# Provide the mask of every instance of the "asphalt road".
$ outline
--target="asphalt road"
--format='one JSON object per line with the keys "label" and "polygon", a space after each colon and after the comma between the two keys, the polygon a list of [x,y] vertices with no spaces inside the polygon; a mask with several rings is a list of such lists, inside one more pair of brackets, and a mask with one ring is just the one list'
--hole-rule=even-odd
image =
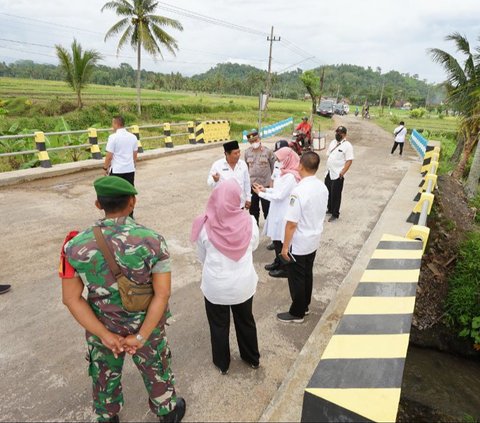
{"label": "asphalt road", "polygon": [[[202,294],[199,287],[201,271],[189,238],[192,219],[202,212],[210,191],[206,184],[206,177],[212,162],[223,155],[221,148],[141,162],[136,177],[138,192],[136,219],[143,224],[153,228],[166,237],[173,259],[173,291],[171,302],[173,317],[167,330],[173,354],[173,368],[176,376],[178,393],[187,399],[186,421],[256,421],[269,403],[350,267],[414,157],[408,146],[402,158],[388,154],[394,137],[370,123],[352,116],[339,119],[349,130],[348,139],[354,144],[355,160],[346,178],[340,219],[334,223],[326,223],[321,246],[317,254],[313,298],[310,314],[303,325],[282,324],[276,320],[275,313],[289,309],[289,294],[286,280],[270,278],[262,267],[274,258],[265,248],[269,241],[264,238],[253,256],[260,279],[254,301],[261,356],[261,368],[255,371],[246,366],[239,358],[233,327],[231,337],[232,362],[228,376],[221,376],[211,362],[210,341]],[[0,206],[2,241],[0,245],[0,283],[12,283],[12,291],[0,297],[0,365],[0,421],[83,421],[95,419],[91,409],[91,389],[85,358],[84,333],[61,302],[60,280],[57,275],[59,251],[65,235],[69,230],[86,228],[102,215],[94,206],[93,180],[100,175],[95,170],[0,189]],[[154,416],[149,412],[146,393],[139,374],[130,360],[126,360],[123,381],[126,403],[120,415],[122,421],[154,421]],[[321,152],[322,162],[318,177],[323,178],[326,155]]]}

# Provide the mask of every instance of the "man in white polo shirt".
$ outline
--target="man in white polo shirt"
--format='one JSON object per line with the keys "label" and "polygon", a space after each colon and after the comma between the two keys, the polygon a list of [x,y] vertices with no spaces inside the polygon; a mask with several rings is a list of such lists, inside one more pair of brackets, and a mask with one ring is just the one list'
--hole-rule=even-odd
{"label": "man in white polo shirt", "polygon": [[292,192],[285,218],[286,222],[284,241],[280,259],[287,264],[288,282],[292,303],[288,312],[277,313],[278,320],[288,323],[303,323],[305,315],[309,313],[313,284],[313,266],[317,250],[319,246],[328,202],[328,191],[324,184],[315,176],[319,166],[320,158],[316,152],[306,152],[300,158],[299,173],[302,179]]}
{"label": "man in white polo shirt", "polygon": [[114,175],[122,178],[134,185],[135,170],[135,166],[137,158],[138,148],[138,141],[135,135],[127,131],[125,127],[125,122],[123,116],[115,116],[112,120],[112,125],[114,133],[109,136],[106,148],[106,154],[104,166],[105,175]]}
{"label": "man in white polo shirt", "polygon": [[350,142],[346,140],[347,129],[343,126],[339,126],[336,130],[335,135],[335,139],[330,144],[327,151],[327,173],[325,179],[325,184],[329,193],[327,213],[332,215],[328,221],[333,222],[339,218],[342,193],[344,182],[344,176],[349,169],[354,159],[353,148]]}

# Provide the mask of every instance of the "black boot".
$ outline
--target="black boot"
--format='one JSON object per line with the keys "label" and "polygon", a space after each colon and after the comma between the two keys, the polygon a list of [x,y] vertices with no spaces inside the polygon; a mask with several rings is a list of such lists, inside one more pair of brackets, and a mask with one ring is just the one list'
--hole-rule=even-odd
{"label": "black boot", "polygon": [[162,416],[159,416],[159,421],[162,423],[177,423],[181,422],[185,414],[186,410],[186,404],[185,400],[181,397],[177,397],[175,409],[166,415]]}

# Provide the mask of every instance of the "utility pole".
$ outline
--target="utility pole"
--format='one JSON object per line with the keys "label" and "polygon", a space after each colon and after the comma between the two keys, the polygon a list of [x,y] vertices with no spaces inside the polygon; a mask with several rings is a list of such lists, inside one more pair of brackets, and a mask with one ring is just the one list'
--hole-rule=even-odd
{"label": "utility pole", "polygon": [[267,108],[268,106],[268,100],[270,95],[271,83],[271,70],[272,56],[273,42],[282,40],[280,36],[278,38],[273,35],[274,31],[274,27],[272,25],[271,30],[271,34],[269,38],[268,35],[266,40],[270,42],[269,53],[268,71],[267,78],[266,90],[267,98]]}
{"label": "utility pole", "polygon": [[380,104],[379,104],[381,108],[382,114],[383,116],[383,106],[382,101],[383,103],[383,98],[385,83],[385,79],[382,84],[382,86],[380,98]]}

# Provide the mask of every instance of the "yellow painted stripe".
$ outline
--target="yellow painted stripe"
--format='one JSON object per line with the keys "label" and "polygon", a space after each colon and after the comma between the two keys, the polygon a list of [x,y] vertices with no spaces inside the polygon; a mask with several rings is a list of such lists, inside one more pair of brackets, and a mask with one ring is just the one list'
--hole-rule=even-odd
{"label": "yellow painted stripe", "polygon": [[98,145],[92,145],[91,149],[91,153],[95,153],[100,152],[100,149]]}
{"label": "yellow painted stripe", "polygon": [[421,259],[423,254],[422,250],[394,250],[380,249],[374,251],[371,258],[376,259]]}
{"label": "yellow painted stripe", "polygon": [[312,394],[369,419],[376,422],[395,422],[400,398],[401,389],[395,388],[348,389],[327,389],[309,388],[305,390]]}
{"label": "yellow painted stripe", "polygon": [[415,297],[359,297],[356,296],[351,298],[345,310],[344,315],[362,315],[385,314],[405,314],[414,313]]}
{"label": "yellow painted stripe", "polygon": [[328,344],[322,356],[321,360],[330,359],[364,359],[387,358],[401,358],[406,357],[407,350],[409,342],[409,334],[392,334],[380,335],[333,335]]}
{"label": "yellow painted stripe", "polygon": [[416,241],[405,238],[404,237],[387,234],[384,234],[381,239],[381,241],[388,241],[407,242],[416,242]]}
{"label": "yellow painted stripe", "polygon": [[48,152],[46,151],[40,151],[42,152],[38,152],[38,158],[40,161],[44,161],[49,160]]}
{"label": "yellow painted stripe", "polygon": [[376,270],[368,269],[364,271],[360,282],[410,282],[418,282],[419,277],[420,269],[408,269],[404,270],[400,269],[390,270]]}

